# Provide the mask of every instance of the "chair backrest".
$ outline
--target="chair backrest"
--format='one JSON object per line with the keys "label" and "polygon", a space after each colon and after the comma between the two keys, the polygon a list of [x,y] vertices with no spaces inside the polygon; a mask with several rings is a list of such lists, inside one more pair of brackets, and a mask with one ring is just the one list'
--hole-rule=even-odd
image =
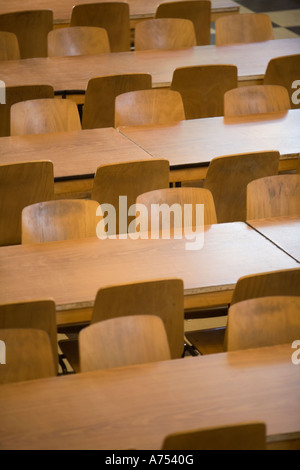
{"label": "chair backrest", "polygon": [[267,14],[253,13],[243,14],[226,15],[219,18],[215,21],[215,31],[216,45],[218,46],[235,44],[259,42],[273,40],[274,36],[272,24],[270,17]]}
{"label": "chair backrest", "polygon": [[21,56],[21,59],[37,57],[47,57],[47,38],[48,34],[53,28],[53,12],[50,10],[33,10],[31,11],[21,11],[3,14],[0,15],[0,31],[6,31],[14,33],[17,37]]}
{"label": "chair backrest", "polygon": [[151,19],[142,21],[137,24],[135,30],[135,51],[148,50],[156,50],[161,49],[166,50],[190,48],[197,45],[195,30],[192,20],[173,18],[158,18],[156,19]]}
{"label": "chair backrest", "polygon": [[36,99],[17,103],[11,106],[11,135],[44,134],[44,133],[63,132],[75,130],[81,130],[81,124],[78,109],[76,103],[68,99],[54,99]]}
{"label": "chair backrest", "polygon": [[186,119],[185,115],[183,103],[180,93],[178,92],[166,89],[152,89],[150,90],[142,90],[134,91],[122,94],[116,97],[115,104],[115,127],[154,124],[165,124]]}
{"label": "chair backrest", "polygon": [[[49,299],[42,300],[26,301],[16,303],[0,304],[0,331],[3,329],[36,329],[45,331],[49,337],[52,349],[54,363],[56,368],[56,373],[58,370],[58,354],[57,337],[56,314],[56,306],[54,301]],[[36,353],[39,354],[38,349],[36,349]]]}
{"label": "chair backrest", "polygon": [[262,178],[250,182],[247,187],[247,220],[274,217],[300,215],[300,175],[285,174]]}
{"label": "chair backrest", "polygon": [[73,200],[60,200],[38,203],[24,208],[22,214],[22,244],[49,242],[62,240],[86,238],[96,236],[97,225],[101,218],[96,216],[96,212],[99,205],[96,201],[86,200]]}
{"label": "chair backrest", "polygon": [[70,27],[55,29],[48,34],[48,56],[52,57],[55,56],[62,56],[93,55],[105,53],[110,53],[110,47],[107,31],[103,28],[95,27],[79,27]]}
{"label": "chair backrest", "polygon": [[157,316],[139,315],[120,317],[96,323],[82,330],[79,335],[79,346],[80,368],[81,372],[86,372],[96,370],[135,365],[140,364],[157,362],[171,359],[169,346],[164,325],[161,319]]}
{"label": "chair backrest", "polygon": [[[115,227],[108,227],[108,235],[112,235],[115,233],[125,233],[129,230],[135,232],[135,224],[130,217],[126,218],[127,212],[127,207],[129,208],[136,203],[137,196],[145,192],[157,189],[165,188],[169,186],[169,161],[161,159],[153,159],[151,160],[139,161],[99,166],[97,170],[93,186],[91,198],[96,201],[101,205],[108,204],[112,205],[116,212],[116,222]],[[127,197],[127,205],[124,209],[124,201],[120,201],[120,196]],[[121,225],[119,222],[120,215],[122,220]]]}
{"label": "chair backrest", "polygon": [[163,440],[162,450],[266,450],[266,427],[264,423],[255,422],[251,423],[242,423],[219,427],[206,428],[197,430],[186,431],[170,434]]}
{"label": "chair backrest", "polygon": [[277,85],[284,86],[288,90],[290,98],[292,108],[300,108],[300,94],[299,90],[300,84],[300,53],[295,55],[285,56],[275,58],[270,60],[267,67],[264,78],[264,85]]}
{"label": "chair backrest", "polygon": [[237,282],[232,296],[231,305],[235,304],[242,301],[254,298],[268,297],[273,296],[300,296],[300,268],[295,269],[281,270],[255,274],[241,277]]}
{"label": "chair backrest", "polygon": [[192,119],[221,116],[224,115],[224,96],[225,92],[238,87],[238,78],[237,67],[233,65],[204,65],[200,66],[195,66],[178,68],[174,71],[171,85],[171,89],[180,92],[184,106],[186,119]]}
{"label": "chair backrest", "polygon": [[271,151],[267,152],[261,152],[220,157],[214,158],[210,163],[204,183],[204,188],[210,190],[213,196],[217,215],[218,223],[232,222],[237,221],[246,221],[246,196],[248,183],[259,178],[278,174],[280,153],[276,151]]}
{"label": "chair backrest", "polygon": [[41,161],[39,162],[28,162],[4,165],[0,165],[0,245],[13,245],[21,243],[21,216],[23,208],[27,206],[35,203],[54,199],[54,176],[53,163],[48,161]]}
{"label": "chair backrest", "polygon": [[239,116],[255,114],[279,112],[289,110],[291,107],[289,95],[287,90],[285,87],[273,85],[256,85],[252,86],[242,87],[227,91],[224,95],[224,115],[228,117],[235,116]]}
{"label": "chair backrest", "polygon": [[100,3],[80,4],[73,7],[72,12],[70,26],[89,26],[100,27],[106,29],[108,34],[111,51],[114,52],[130,51],[130,30],[129,7],[128,3],[124,2],[98,2]]}
{"label": "chair backrest", "polygon": [[139,73],[135,74],[124,74],[107,76],[94,78],[89,80],[85,96],[85,101],[83,109],[82,126],[83,129],[87,129],[109,127],[114,127],[115,123],[115,100],[118,95],[137,90],[144,90],[152,88],[152,78],[151,74],[146,74]]}
{"label": "chair backrest", "polygon": [[197,45],[209,45],[211,42],[211,36],[210,32],[211,24],[211,1],[207,0],[193,0],[191,1],[181,1],[162,3],[157,7],[155,18],[172,18],[187,19],[193,21],[196,37]]}
{"label": "chair backrest", "polygon": [[99,290],[96,297],[93,312],[91,324],[117,317],[121,317],[135,315],[155,315],[161,318],[165,326],[172,358],[180,358],[184,349],[184,292],[183,281],[179,279],[160,279],[121,285],[110,286]]}
{"label": "chair backrest", "polygon": [[46,85],[26,85],[20,86],[6,87],[6,95],[5,104],[0,105],[0,137],[9,136],[10,134],[10,114],[11,106],[17,102],[31,100],[35,99],[50,98],[54,98],[54,90],[52,86]]}
{"label": "chair backrest", "polygon": [[10,60],[16,60],[20,59],[20,51],[18,41],[16,34],[10,32],[0,31],[0,59],[1,61]]}
{"label": "chair backrest", "polygon": [[0,384],[4,384],[57,376],[49,337],[45,331],[34,329],[0,329],[0,341],[5,344],[6,360],[6,364],[0,366]]}
{"label": "chair backrest", "polygon": [[[173,235],[173,231],[179,235],[183,235],[182,230],[194,227],[201,228],[204,224],[208,225],[217,223],[217,219],[213,197],[210,191],[202,188],[190,188],[171,188],[156,190],[142,194],[137,199],[137,204],[141,204],[147,209],[140,212],[139,218],[141,231],[159,230],[166,231]],[[203,219],[202,206],[204,204],[204,221]],[[136,210],[139,211],[138,205]]]}
{"label": "chair backrest", "polygon": [[296,338],[300,337],[300,297],[278,297],[274,296],[247,300],[231,306],[228,313],[227,334],[227,350],[230,351],[260,347],[264,347],[282,344],[292,343]]}
{"label": "chair backrest", "polygon": [[300,158],[299,158],[296,170],[296,174],[300,174]]}

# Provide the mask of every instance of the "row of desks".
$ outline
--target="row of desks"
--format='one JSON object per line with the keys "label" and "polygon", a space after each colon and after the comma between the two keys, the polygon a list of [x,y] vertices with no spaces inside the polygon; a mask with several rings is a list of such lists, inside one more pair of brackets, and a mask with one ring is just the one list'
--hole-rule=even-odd
{"label": "row of desks", "polygon": [[283,113],[249,117],[224,119],[224,117],[183,121],[169,125],[127,127],[117,130],[110,128],[38,135],[7,137],[1,138],[0,155],[0,164],[44,159],[53,161],[57,197],[87,197],[92,189],[94,175],[99,166],[111,163],[119,163],[143,159],[164,158],[170,162],[170,182],[189,181],[200,179],[205,177],[209,163],[214,157],[243,153],[276,150],[281,153],[280,170],[288,170],[296,168],[299,152],[300,110],[296,109]]}
{"label": "row of desks", "polygon": [[[76,375],[1,386],[0,403],[0,449],[87,450],[112,449],[118,457],[118,450],[128,450],[127,456],[137,455],[134,450],[159,450],[166,435],[174,432],[246,422],[261,421],[267,424],[267,448],[272,449],[300,449],[300,409],[299,392],[300,382],[299,365],[293,365],[291,358],[294,351],[289,344],[274,347],[183,359]],[[191,452],[197,460],[198,454]],[[148,457],[142,454],[141,459]]]}
{"label": "row of desks", "polygon": [[251,83],[261,83],[270,60],[276,57],[300,53],[300,38],[269,41],[258,43],[217,47],[213,45],[207,46],[198,46],[193,48],[176,51],[152,51],[126,52],[103,54],[96,56],[85,56],[46,58],[40,58],[0,62],[0,79],[8,86],[35,84],[47,84],[52,86],[56,92],[73,91],[85,91],[89,80],[94,77],[107,75],[127,73],[151,73],[154,87],[170,87],[174,70],[179,67],[215,64],[232,64],[237,66],[239,81],[244,85]]}
{"label": "row of desks", "polygon": [[[87,4],[91,3],[91,0],[79,0],[75,3],[74,0],[27,0],[26,5],[26,10],[45,9],[49,9],[53,11],[54,21],[54,25],[58,26],[67,25],[70,23],[72,9],[75,4]],[[125,3],[129,3],[130,17],[133,26],[135,22],[140,20],[154,17],[157,7],[161,3],[167,2],[169,0],[125,0]],[[230,0],[211,0],[212,16],[212,22],[218,17],[228,14],[234,14],[239,12],[239,5]],[[9,13],[24,10],[24,3],[19,0],[0,0],[0,14]],[[102,2],[108,2],[112,0],[102,0]]]}
{"label": "row of desks", "polygon": [[[90,321],[95,298],[98,290],[103,287],[160,278],[179,278],[184,280],[185,306],[187,310],[227,304],[231,302],[232,293],[238,278],[247,275],[284,269],[299,268],[300,257],[299,246],[300,223],[299,218],[293,220],[292,230],[286,230],[287,236],[281,236],[282,227],[291,228],[290,220],[275,221],[273,229],[279,239],[276,244],[264,236],[262,227],[253,224],[254,228],[242,222],[214,225],[205,227],[204,236],[204,244],[191,251],[186,249],[186,239],[162,239],[112,239],[100,240],[96,237],[88,239],[6,247],[0,249],[0,303],[15,302],[38,298],[53,298],[57,306],[57,325],[67,325]],[[293,252],[289,254],[290,245],[294,246]]]}

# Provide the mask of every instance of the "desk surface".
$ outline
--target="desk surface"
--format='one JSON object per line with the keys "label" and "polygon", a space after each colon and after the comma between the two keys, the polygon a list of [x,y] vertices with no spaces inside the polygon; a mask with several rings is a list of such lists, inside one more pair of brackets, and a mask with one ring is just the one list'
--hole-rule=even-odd
{"label": "desk surface", "polygon": [[[70,22],[72,9],[76,2],[74,0],[27,0],[26,5],[26,10],[39,9],[51,9],[54,14],[54,24],[67,24]],[[163,3],[169,0],[128,0],[130,11],[130,19],[137,19],[153,17],[159,3]],[[234,13],[239,11],[239,5],[230,0],[212,0],[212,13]],[[0,5],[0,14],[23,10],[24,8],[24,3],[19,0],[1,0]],[[87,3],[91,3],[91,0],[81,0],[77,2],[81,4]],[[101,0],[104,1],[112,1],[110,0]]]}
{"label": "desk surface", "polygon": [[[151,239],[100,240],[96,238],[31,245],[4,247],[0,248],[0,303],[11,302],[37,298],[54,298],[58,311],[57,324],[63,324],[68,310],[92,307],[99,288],[110,285],[135,282],[151,279],[175,277],[183,279],[186,296],[232,291],[237,281],[241,276],[262,272],[300,267],[297,262],[265,238],[243,223],[207,225],[204,235],[204,245],[202,249],[189,251],[186,248],[186,239],[157,240]],[[68,323],[79,321],[71,316]]]}
{"label": "desk surface", "polygon": [[299,53],[300,45],[300,38],[293,39],[274,40],[261,43],[219,47],[213,46],[199,46],[189,49],[173,51],[155,51],[125,52],[104,54],[97,56],[84,56],[49,58],[39,58],[14,61],[0,61],[0,80],[4,81],[7,86],[34,84],[42,83],[52,85],[56,91],[73,90],[86,90],[87,84],[90,78],[112,74],[129,73],[151,73],[153,80],[153,86],[170,86],[174,70],[179,67],[210,64],[235,64],[238,68],[239,80],[255,80],[263,78],[269,61],[274,57]]}
{"label": "desk surface", "polygon": [[300,264],[300,217],[282,217],[278,218],[263,219],[248,221],[248,224],[291,256]]}
{"label": "desk surface", "polygon": [[267,442],[300,437],[300,408],[299,393],[300,381],[299,366],[292,365],[291,356],[293,351],[290,344],[281,346],[184,359],[117,369],[1,386],[0,403],[0,449],[119,449],[160,449],[165,435],[179,431],[258,420],[267,423]]}
{"label": "desk surface", "polygon": [[5,137],[1,138],[0,155],[0,164],[15,163],[30,160],[30,161],[41,160],[51,160],[54,165],[54,175],[57,180],[64,178],[70,179],[87,176],[92,177],[96,172],[98,166],[110,163],[120,163],[130,161],[152,159],[148,154],[115,130],[111,128],[100,129],[24,136]]}
{"label": "desk surface", "polygon": [[299,130],[300,126],[300,110],[296,109],[287,112],[250,117],[245,117],[225,119],[224,117],[190,120],[183,121],[169,125],[122,127],[118,130],[154,157],[168,159],[171,167],[207,166],[212,159],[219,156],[267,150],[278,150],[282,156],[297,156],[300,152]]}

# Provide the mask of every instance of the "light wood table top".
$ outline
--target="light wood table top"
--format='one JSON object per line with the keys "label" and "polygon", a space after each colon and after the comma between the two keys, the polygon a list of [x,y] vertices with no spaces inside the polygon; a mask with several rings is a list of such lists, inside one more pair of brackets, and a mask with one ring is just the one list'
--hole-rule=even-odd
{"label": "light wood table top", "polygon": [[193,167],[205,167],[205,173],[211,160],[216,157],[234,154],[262,151],[277,150],[281,155],[281,169],[286,169],[284,160],[293,158],[292,167],[296,168],[300,147],[299,133],[300,125],[300,110],[296,109],[283,113],[231,118],[218,117],[214,118],[189,120],[183,121],[169,125],[161,125],[126,127],[122,127],[118,130],[154,157],[168,159],[173,170],[193,169]]}
{"label": "light wood table top", "polygon": [[300,217],[279,217],[277,218],[261,219],[248,221],[247,223],[256,230],[292,257],[300,264]]}
{"label": "light wood table top", "polygon": [[104,164],[113,163],[122,163],[131,161],[152,159],[152,157],[114,129],[110,128],[35,135],[18,136],[1,138],[0,155],[0,164],[15,163],[27,161],[51,160],[54,165],[55,189],[57,198],[72,197],[84,197],[89,196],[93,185],[93,179],[98,167]]}
{"label": "light wood table top", "polygon": [[104,54],[97,56],[80,56],[70,57],[26,59],[15,61],[0,61],[0,78],[9,86],[32,84],[48,84],[54,87],[54,91],[63,91],[86,90],[89,79],[99,76],[124,73],[151,73],[154,87],[170,87],[174,70],[179,67],[210,64],[235,64],[238,68],[239,80],[244,83],[262,80],[269,61],[276,56],[295,54],[299,52],[300,44],[300,38],[294,39],[273,40],[260,43],[217,47],[213,45],[207,46],[199,46],[188,49],[172,51],[155,51],[125,52]]}
{"label": "light wood table top", "polygon": [[193,429],[226,425],[243,422],[262,421],[266,423],[268,446],[277,446],[282,449],[285,445],[282,441],[295,440],[299,450],[300,424],[300,403],[299,398],[300,376],[298,368],[291,361],[292,350],[289,344],[274,347],[204,356],[81,374],[1,386],[0,401],[0,449],[40,449],[55,450],[104,449],[108,450],[139,449],[160,450],[166,434]]}
{"label": "light wood table top", "polygon": [[[52,9],[54,16],[54,24],[57,25],[61,24],[66,25],[70,23],[72,8],[77,3],[83,4],[86,3],[91,3],[91,0],[81,0],[77,2],[73,0],[66,0],[62,1],[58,0],[27,0],[26,5],[26,10],[41,9]],[[169,0],[128,0],[130,11],[130,19],[135,20],[154,17],[156,9],[159,3],[163,3]],[[212,12],[213,20],[215,15],[220,14],[239,13],[239,5],[230,0],[212,0]],[[1,0],[0,5],[0,14],[24,10],[24,3],[19,0]],[[109,0],[101,0],[104,1],[111,1]]]}
{"label": "light wood table top", "polygon": [[69,179],[87,176],[92,177],[94,176],[98,167],[103,164],[116,163],[146,159],[152,159],[152,157],[113,128],[98,129],[42,134],[7,137],[1,137],[0,156],[0,164],[16,163],[21,161],[50,160],[54,163],[54,176],[57,180],[64,179]]}
{"label": "light wood table top", "polygon": [[202,249],[190,251],[186,249],[186,239],[160,239],[116,239],[100,240],[96,238],[29,245],[5,247],[0,248],[0,303],[12,302],[37,298],[53,298],[57,306],[57,325],[89,321],[91,317],[91,312],[97,292],[101,287],[118,284],[161,278],[181,278],[184,282],[186,309],[214,305],[223,305],[230,302],[233,290],[238,279],[245,275],[282,269],[297,268],[299,264],[276,246],[244,223],[232,223],[207,226],[204,235],[204,245]]}

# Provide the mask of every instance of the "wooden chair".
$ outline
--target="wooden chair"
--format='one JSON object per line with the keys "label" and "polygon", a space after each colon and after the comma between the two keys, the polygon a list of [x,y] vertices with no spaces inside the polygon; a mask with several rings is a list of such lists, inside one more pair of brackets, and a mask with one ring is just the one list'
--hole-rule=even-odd
{"label": "wooden chair", "polygon": [[296,170],[296,174],[300,174],[300,159],[299,157],[298,164]]}
{"label": "wooden chair", "polygon": [[[0,333],[2,329],[33,329],[42,330],[46,332],[50,340],[53,356],[53,362],[55,365],[56,374],[58,371],[58,351],[57,338],[56,315],[56,306],[54,301],[50,299],[26,301],[16,303],[0,304]],[[39,355],[39,350],[36,348],[36,354]]]}
{"label": "wooden chair", "polygon": [[[292,269],[282,270],[245,276],[241,277],[237,282],[234,290],[231,302],[231,306],[243,301],[250,299],[274,296],[300,296],[300,268]],[[202,354],[212,354],[226,351],[227,345],[227,328],[215,328],[217,329],[198,330],[186,333],[186,339]]]}
{"label": "wooden chair", "polygon": [[54,174],[52,162],[46,161],[28,162],[4,165],[0,165],[0,246],[7,245],[21,244],[21,216],[23,208],[27,206],[35,203],[54,199]]}
{"label": "wooden chair", "polygon": [[49,337],[45,331],[34,329],[0,329],[0,340],[5,344],[6,358],[6,364],[0,366],[0,384],[5,384],[15,382],[19,382],[43,378],[54,377],[56,373]]}
{"label": "wooden chair", "polygon": [[17,135],[38,134],[58,132],[65,132],[75,130],[81,130],[81,124],[78,109],[76,103],[68,99],[36,99],[17,103],[11,106],[11,135]]}
{"label": "wooden chair", "polygon": [[280,175],[269,177],[261,178],[248,184],[247,189],[247,220],[294,215],[300,215],[300,175],[295,175],[289,174],[287,175]]}
{"label": "wooden chair", "polygon": [[246,221],[246,195],[248,183],[259,178],[278,174],[280,153],[276,151],[269,152],[262,152],[234,155],[214,158],[210,163],[204,183],[204,188],[209,190],[212,194],[216,209],[218,223],[223,223],[239,221]]}
{"label": "wooden chair", "polygon": [[216,46],[222,46],[235,44],[259,42],[273,40],[274,36],[272,24],[270,17],[266,14],[250,13],[248,14],[230,15],[226,15],[217,19],[215,22],[215,30]]}
{"label": "wooden chair", "polygon": [[184,120],[185,116],[183,102],[180,93],[171,90],[159,89],[152,89],[150,90],[142,90],[134,91],[122,94],[116,97],[115,104],[115,127],[126,126],[144,125],[149,124],[164,124]]}
{"label": "wooden chair", "polygon": [[250,450],[266,450],[266,427],[264,423],[255,422],[251,423],[243,423],[230,425],[222,427],[213,427],[196,430],[186,431],[170,434],[163,440],[162,450]]}
{"label": "wooden chair", "polygon": [[96,201],[86,200],[57,200],[54,201],[38,203],[24,208],[22,214],[22,244],[50,242],[54,241],[92,237],[96,236],[97,225],[100,219],[95,215],[99,205]]}
{"label": "wooden chair", "polygon": [[110,52],[110,46],[107,32],[104,28],[90,27],[67,27],[53,30],[48,35],[48,56],[52,57],[55,56],[66,56],[89,55],[95,55]]}
{"label": "wooden chair", "polygon": [[236,88],[228,91],[224,94],[224,115],[227,117],[249,115],[253,114],[270,113],[286,111],[291,108],[289,95],[287,89],[283,87],[274,85],[255,85],[253,86]]}
{"label": "wooden chair", "polygon": [[135,51],[148,50],[173,50],[193,47],[197,45],[195,30],[194,26],[191,20],[174,18],[159,18],[155,19],[151,19],[142,21],[137,24],[135,30]]}
{"label": "wooden chair", "polygon": [[[183,224],[186,229],[188,224],[190,228],[203,225],[208,225],[217,223],[217,219],[213,197],[209,190],[198,188],[168,188],[148,192],[137,197],[137,204],[142,204],[147,210],[140,213],[140,227],[145,227],[143,231],[147,231],[155,227],[159,230],[167,229],[172,236],[175,231],[182,233]],[[197,221],[197,205],[204,205],[204,221],[199,213]],[[185,219],[189,215],[185,215],[185,205],[190,205],[192,209],[189,220]],[[174,216],[170,218],[170,209],[177,207],[180,211],[174,210]],[[167,211],[163,210],[163,205],[167,205]]]}
{"label": "wooden chair", "polygon": [[19,46],[21,59],[37,57],[47,57],[47,38],[48,34],[53,28],[53,12],[50,10],[33,10],[31,11],[20,11],[12,13],[0,14],[0,31],[5,31],[13,33],[17,36]]}
{"label": "wooden chair", "polygon": [[100,27],[106,29],[108,34],[110,44],[111,52],[115,52],[130,51],[130,30],[129,7],[128,3],[122,2],[99,2],[101,3],[80,4],[73,7],[72,12],[70,26],[87,26]]}
{"label": "wooden chair", "polygon": [[228,316],[227,333],[227,350],[231,351],[291,343],[300,336],[300,297],[292,297],[284,296],[282,297],[267,297],[247,300],[236,304],[230,307]]}
{"label": "wooden chair", "polygon": [[135,223],[132,228],[132,220],[128,216],[128,221],[120,226],[119,221],[119,196],[126,196],[128,208],[135,204],[138,195],[151,190],[165,188],[169,187],[169,161],[161,159],[153,159],[151,160],[139,161],[107,165],[100,166],[97,170],[92,191],[91,199],[96,201],[100,204],[110,204],[116,209],[116,227],[108,227],[108,235],[112,235],[115,233],[125,233],[129,230],[135,232]]}
{"label": "wooden chair", "polygon": [[83,372],[148,363],[170,360],[170,351],[167,337],[164,325],[161,319],[157,316],[139,315],[115,318],[97,323],[86,328],[80,332],[79,337],[80,371]]}
{"label": "wooden chair", "polygon": [[[95,300],[91,322],[93,324],[118,317],[126,317],[134,315],[155,315],[160,317],[163,322],[167,335],[171,358],[180,358],[184,350],[184,292],[183,281],[179,279],[160,279],[128,284],[111,286],[99,290]],[[63,340],[58,343],[76,372],[80,371],[79,363],[78,344],[76,339],[72,341]],[[108,350],[112,349],[111,343]]]}
{"label": "wooden chair", "polygon": [[89,80],[85,96],[85,103],[83,108],[82,127],[84,129],[88,129],[110,127],[114,127],[115,123],[115,98],[120,94],[138,90],[152,89],[152,78],[151,74],[146,74],[138,73],[136,74],[124,74],[107,76],[94,78]]}
{"label": "wooden chair", "polygon": [[197,45],[209,45],[211,42],[210,27],[211,29],[211,1],[205,0],[194,0],[192,1],[181,1],[162,3],[157,7],[155,18],[172,18],[187,19],[193,21],[196,37],[196,41]]}
{"label": "wooden chair", "polygon": [[[225,92],[238,87],[237,67],[233,65],[203,65],[201,66],[182,67],[176,69],[173,74],[171,86],[171,90],[179,91],[183,101],[186,119],[193,119],[209,117],[224,116],[224,96]],[[198,3],[193,1],[190,3]]]}
{"label": "wooden chair", "polygon": [[16,103],[23,101],[31,100],[36,99],[54,98],[54,90],[52,86],[46,85],[26,85],[22,86],[5,87],[6,97],[5,104],[0,105],[0,137],[10,136],[10,114],[11,106]]}
{"label": "wooden chair", "polygon": [[0,31],[0,59],[1,61],[12,60],[16,60],[20,59],[20,53],[18,41],[16,34],[8,32],[2,31]]}
{"label": "wooden chair", "polygon": [[270,60],[267,67],[264,78],[264,85],[275,85],[284,86],[288,90],[290,98],[291,104],[291,108],[300,108],[300,99],[295,100],[293,97],[295,90],[293,84],[297,83],[300,79],[300,53],[295,55],[278,57]]}

